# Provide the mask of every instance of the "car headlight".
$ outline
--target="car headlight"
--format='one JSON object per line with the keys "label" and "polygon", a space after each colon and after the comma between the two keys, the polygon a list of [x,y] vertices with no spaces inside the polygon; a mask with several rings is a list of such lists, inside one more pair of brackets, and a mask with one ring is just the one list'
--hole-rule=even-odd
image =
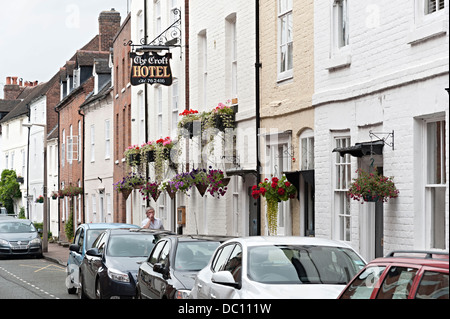
{"label": "car headlight", "polygon": [[9,245],[9,242],[5,240],[1,239],[0,240],[0,245]]}
{"label": "car headlight", "polygon": [[177,290],[175,294],[175,299],[188,299],[191,291],[189,290]]}
{"label": "car headlight", "polygon": [[108,269],[107,273],[109,278],[115,281],[122,282],[130,282],[129,275],[122,272],[118,270],[114,269]]}
{"label": "car headlight", "polygon": [[40,244],[41,242],[40,238],[35,238],[29,242],[31,243],[29,244]]}

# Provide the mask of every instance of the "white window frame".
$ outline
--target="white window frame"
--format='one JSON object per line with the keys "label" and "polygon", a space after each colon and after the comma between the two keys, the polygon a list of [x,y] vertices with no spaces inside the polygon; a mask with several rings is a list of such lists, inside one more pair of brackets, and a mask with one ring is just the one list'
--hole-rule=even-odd
{"label": "white window frame", "polygon": [[91,163],[95,162],[95,126],[93,123],[90,127],[90,151]]}
{"label": "white window frame", "polygon": [[[448,229],[446,228],[445,217],[445,197],[447,185],[446,158],[447,150],[446,137],[446,124],[444,116],[436,118],[423,120],[423,132],[424,140],[423,151],[424,156],[423,160],[426,168],[424,171],[425,213],[425,225],[426,245],[427,249],[449,249],[446,246],[446,241]],[[437,140],[430,140],[430,135],[428,130],[429,124],[440,123],[440,149],[438,153],[435,147],[437,144]],[[439,172],[436,172],[436,165],[429,157],[436,154],[440,155],[439,161],[441,164]],[[442,211],[440,215],[436,215],[436,203],[437,196],[441,196],[441,207]],[[430,180],[431,171],[438,174],[438,179]]]}
{"label": "white window frame", "polygon": [[[293,38],[294,40],[293,31],[293,0],[278,0],[278,41],[277,39],[278,47],[278,69],[277,71],[278,81],[282,81],[293,77],[293,69],[294,63],[293,59],[294,55],[293,50]],[[286,53],[286,58],[283,62],[283,53],[284,49]],[[290,61],[293,65],[288,65]],[[288,48],[291,47],[291,50]]]}
{"label": "white window frame", "polygon": [[63,168],[65,165],[65,160],[66,156],[65,151],[66,135],[65,130],[64,128],[62,132],[62,136],[61,153],[61,164]]}
{"label": "white window frame", "polygon": [[162,86],[155,87],[156,91],[156,96],[157,116],[157,122],[158,120],[157,126],[157,130],[158,130],[157,134],[159,137],[163,137],[163,90]]}
{"label": "white window frame", "polygon": [[105,122],[105,160],[109,160],[111,157],[111,123],[110,119],[106,119]]}
{"label": "white window frame", "polygon": [[198,35],[198,47],[199,51],[198,56],[199,78],[199,86],[202,90],[199,90],[199,100],[203,107],[206,108],[208,104],[208,96],[207,92],[208,88],[208,58],[207,35],[207,30],[202,30]]}
{"label": "white window frame", "polygon": [[155,20],[154,18],[155,24],[155,37],[161,34],[162,30],[162,13],[161,2],[160,0],[156,0],[154,3],[154,8]]}
{"label": "white window frame", "polygon": [[97,207],[96,196],[97,195],[93,194],[91,196],[92,213],[92,217],[94,221],[101,222],[96,219],[97,215]]}
{"label": "white window frame", "polygon": [[406,39],[408,44],[412,45],[420,43],[434,37],[443,36],[447,35],[448,29],[449,0],[439,0],[444,2],[444,6],[442,9],[432,12],[428,12],[429,2],[431,0],[414,0],[414,18],[411,30]]}
{"label": "white window frame", "polygon": [[299,144],[300,166],[300,170],[314,170],[314,131],[311,129],[306,129],[300,134],[299,139]]}
{"label": "white window frame", "polygon": [[141,89],[137,94],[138,99],[138,103],[139,121],[139,142],[142,144],[146,142],[145,139],[145,108],[144,97],[144,93]]}
{"label": "white window frame", "polygon": [[[265,144],[266,151],[265,166],[265,171],[264,173],[267,178],[276,177],[281,178],[284,171],[291,171],[291,166],[290,153],[292,136],[291,136],[290,132],[272,133],[265,135]],[[278,204],[278,210],[277,233],[278,235],[285,236],[292,235],[292,214],[289,201],[285,201]]]}
{"label": "white window frame", "polygon": [[138,38],[136,43],[140,43],[140,42],[144,37],[144,15],[142,10],[139,10],[137,14],[137,35],[136,33],[137,38]]}
{"label": "white window frame", "polygon": [[349,45],[349,25],[348,4],[347,0],[334,0],[333,3],[333,45],[334,49],[338,51],[345,47]]}
{"label": "white window frame", "polygon": [[172,85],[172,135],[175,136],[177,135],[177,126],[179,119],[179,81],[175,78]]}
{"label": "white window frame", "polygon": [[[335,218],[334,237],[338,240],[349,242],[351,241],[351,222],[350,200],[347,195],[348,190],[352,179],[351,175],[352,170],[351,161],[351,155],[347,154],[341,157],[339,151],[333,154],[334,158],[333,163],[332,177],[333,193],[333,210]],[[351,138],[347,135],[340,136],[334,136],[333,143],[334,143],[334,148],[351,147]]]}

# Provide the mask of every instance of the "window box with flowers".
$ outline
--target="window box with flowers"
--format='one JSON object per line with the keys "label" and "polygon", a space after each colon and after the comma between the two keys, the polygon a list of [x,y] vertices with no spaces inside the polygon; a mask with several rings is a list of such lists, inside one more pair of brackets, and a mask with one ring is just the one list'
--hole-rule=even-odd
{"label": "window box with flowers", "polygon": [[140,158],[143,159],[144,159],[148,162],[154,162],[155,160],[155,142],[151,141],[150,141],[146,143],[145,143],[140,146]]}
{"label": "window box with flowers", "polygon": [[41,195],[39,195],[36,200],[35,202],[38,203],[44,203],[44,197]]}
{"label": "window box with flowers", "polygon": [[364,202],[387,202],[391,198],[398,198],[399,193],[393,181],[393,177],[387,177],[379,174],[376,169],[373,173],[370,173],[361,169],[359,169],[355,172],[358,173],[358,177],[353,179],[353,181],[349,188],[348,195],[351,199]]}
{"label": "window box with flowers", "polygon": [[235,126],[235,112],[234,108],[229,106],[222,103],[219,103],[217,107],[212,110],[208,115],[207,123],[207,127],[213,127],[223,132],[227,129],[233,129]]}
{"label": "window box with flowers", "polygon": [[202,119],[204,118],[204,114],[200,113],[196,110],[185,110],[179,114],[182,118],[178,123],[178,140],[182,136],[186,138],[192,138],[195,136],[201,135],[202,123]]}
{"label": "window box with flowers", "polygon": [[270,235],[277,235],[278,204],[279,202],[284,201],[295,198],[297,190],[291,183],[287,181],[286,176],[282,176],[281,180],[274,176],[271,180],[267,178],[262,182],[252,187],[252,198],[257,199],[261,196],[265,197],[267,204],[267,211],[268,229]]}
{"label": "window box with flowers", "polygon": [[140,147],[137,145],[134,145],[130,146],[125,150],[124,155],[129,166],[132,167],[139,166],[141,161]]}

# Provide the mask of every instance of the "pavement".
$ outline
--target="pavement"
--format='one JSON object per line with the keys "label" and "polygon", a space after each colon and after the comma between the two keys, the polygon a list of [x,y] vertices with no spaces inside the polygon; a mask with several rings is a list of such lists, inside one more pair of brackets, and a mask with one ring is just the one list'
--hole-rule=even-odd
{"label": "pavement", "polygon": [[59,264],[63,266],[67,266],[67,262],[69,254],[69,244],[67,243],[56,242],[52,243],[48,243],[48,252],[44,252],[43,254],[44,258],[48,260]]}

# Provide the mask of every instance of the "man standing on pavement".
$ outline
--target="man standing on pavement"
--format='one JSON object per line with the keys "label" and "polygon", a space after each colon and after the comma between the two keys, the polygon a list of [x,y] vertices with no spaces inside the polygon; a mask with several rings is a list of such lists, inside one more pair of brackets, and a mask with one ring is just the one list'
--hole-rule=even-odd
{"label": "man standing on pavement", "polygon": [[142,228],[147,229],[155,229],[164,230],[164,228],[161,220],[155,217],[155,211],[153,207],[149,207],[147,208],[146,209],[146,214],[147,218],[142,221],[141,226]]}

